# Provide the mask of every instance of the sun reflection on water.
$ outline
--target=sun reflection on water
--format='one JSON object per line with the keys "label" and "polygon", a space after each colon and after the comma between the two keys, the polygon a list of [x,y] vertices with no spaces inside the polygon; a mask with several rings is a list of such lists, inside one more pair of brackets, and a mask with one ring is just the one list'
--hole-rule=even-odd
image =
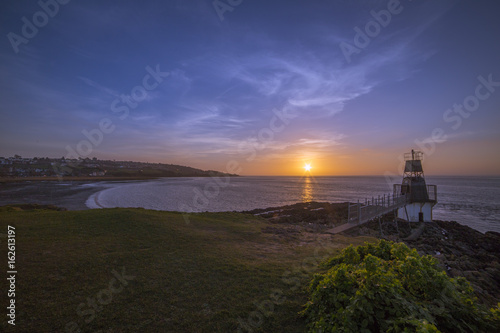
{"label": "sun reflection on water", "polygon": [[311,177],[308,177],[308,176],[304,178],[304,180],[301,198],[302,200],[302,202],[308,202],[313,200],[313,187]]}

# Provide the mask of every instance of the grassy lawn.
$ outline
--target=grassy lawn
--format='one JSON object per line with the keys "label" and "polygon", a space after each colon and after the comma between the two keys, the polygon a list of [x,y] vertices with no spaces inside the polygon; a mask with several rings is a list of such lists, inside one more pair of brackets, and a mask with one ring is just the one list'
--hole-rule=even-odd
{"label": "grassy lawn", "polygon": [[16,327],[8,325],[6,320],[7,292],[8,288],[6,279],[2,277],[1,288],[2,319],[0,331],[36,332],[191,332],[305,332],[305,324],[298,314],[306,300],[305,288],[313,273],[317,271],[316,264],[326,255],[333,255],[350,243],[357,245],[376,239],[361,237],[349,237],[315,234],[291,225],[272,224],[263,219],[250,215],[235,213],[207,213],[190,215],[188,224],[180,213],[155,211],[140,209],[104,209],[80,211],[55,211],[45,210],[0,212],[0,262],[5,277],[7,269],[7,225],[15,226],[16,235]]}

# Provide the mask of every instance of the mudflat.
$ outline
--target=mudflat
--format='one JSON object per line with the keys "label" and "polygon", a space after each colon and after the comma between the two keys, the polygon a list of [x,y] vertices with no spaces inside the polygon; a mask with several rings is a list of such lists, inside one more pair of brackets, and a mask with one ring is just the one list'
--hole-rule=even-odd
{"label": "mudflat", "polygon": [[69,210],[81,210],[88,209],[85,203],[89,196],[94,193],[104,189],[109,182],[73,181],[62,182],[52,181],[28,181],[24,182],[3,183],[0,187],[0,206],[12,204],[28,204],[55,205],[59,207],[63,207]]}

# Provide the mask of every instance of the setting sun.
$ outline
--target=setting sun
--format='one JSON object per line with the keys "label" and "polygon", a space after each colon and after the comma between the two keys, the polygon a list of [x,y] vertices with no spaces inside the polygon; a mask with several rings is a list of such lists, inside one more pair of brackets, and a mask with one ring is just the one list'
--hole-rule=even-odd
{"label": "setting sun", "polygon": [[308,172],[311,170],[311,165],[309,164],[305,164],[304,167],[305,171]]}

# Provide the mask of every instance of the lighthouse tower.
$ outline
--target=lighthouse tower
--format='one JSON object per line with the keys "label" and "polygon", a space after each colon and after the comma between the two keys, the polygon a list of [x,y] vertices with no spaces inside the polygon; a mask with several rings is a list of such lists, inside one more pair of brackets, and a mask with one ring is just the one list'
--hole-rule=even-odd
{"label": "lighthouse tower", "polygon": [[404,157],[405,159],[405,167],[403,177],[402,184],[394,184],[394,195],[405,195],[407,198],[407,205],[398,209],[398,217],[406,220],[410,222],[432,222],[432,210],[437,202],[437,185],[426,185],[422,166],[423,152],[411,150],[411,153],[406,153]]}

